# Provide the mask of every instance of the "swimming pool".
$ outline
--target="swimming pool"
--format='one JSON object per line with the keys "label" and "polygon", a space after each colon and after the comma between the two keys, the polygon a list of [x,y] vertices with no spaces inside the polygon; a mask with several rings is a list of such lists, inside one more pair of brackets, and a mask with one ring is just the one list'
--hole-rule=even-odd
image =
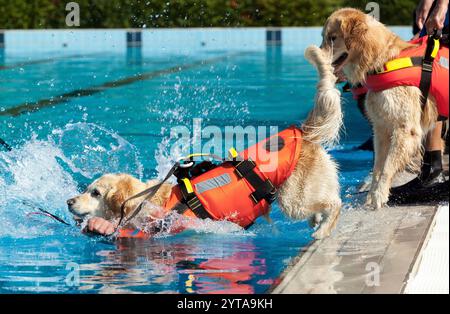
{"label": "swimming pool", "polygon": [[[315,70],[303,59],[303,49],[309,42],[296,43],[290,46],[245,46],[215,47],[208,49],[185,47],[185,51],[127,48],[105,51],[51,52],[28,49],[6,52],[0,65],[0,136],[15,148],[10,152],[0,151],[0,293],[131,293],[135,292],[168,293],[264,293],[273,285],[292,257],[311,242],[312,230],[305,221],[293,222],[284,217],[276,205],[272,214],[273,224],[261,219],[247,231],[223,222],[206,222],[197,230],[146,241],[123,241],[113,244],[98,238],[82,235],[75,226],[66,226],[41,217],[26,215],[34,210],[22,202],[27,201],[53,212],[71,222],[71,216],[66,209],[65,200],[80,192],[89,182],[106,172],[127,172],[143,179],[164,175],[171,165],[168,139],[170,129],[178,125],[191,126],[193,118],[202,118],[203,125],[228,126],[274,126],[280,129],[301,121],[312,106],[316,81]],[[341,145],[330,152],[340,163],[343,196],[353,191],[367,173],[372,161],[371,153],[358,151],[352,148],[367,139],[370,131],[348,95],[344,94],[346,128]],[[288,30],[283,40],[288,41],[290,32],[298,32],[295,38],[307,34],[306,30]]]}

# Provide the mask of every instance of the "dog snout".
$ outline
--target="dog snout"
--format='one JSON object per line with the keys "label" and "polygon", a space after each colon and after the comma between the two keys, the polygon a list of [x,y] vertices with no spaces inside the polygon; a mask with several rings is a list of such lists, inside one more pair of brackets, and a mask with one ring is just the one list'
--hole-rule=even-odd
{"label": "dog snout", "polygon": [[74,205],[76,201],[75,198],[70,198],[72,199],[68,199],[67,202],[66,202],[69,207],[73,206]]}

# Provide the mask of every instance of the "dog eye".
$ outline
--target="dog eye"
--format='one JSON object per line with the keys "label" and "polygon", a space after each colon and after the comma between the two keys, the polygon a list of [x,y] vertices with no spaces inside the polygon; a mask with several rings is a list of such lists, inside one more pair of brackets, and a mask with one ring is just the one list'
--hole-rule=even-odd
{"label": "dog eye", "polygon": [[95,189],[91,192],[91,196],[96,197],[100,196],[101,195],[99,191],[96,189]]}
{"label": "dog eye", "polygon": [[330,42],[334,42],[335,41],[337,37],[335,36],[329,36],[329,40]]}

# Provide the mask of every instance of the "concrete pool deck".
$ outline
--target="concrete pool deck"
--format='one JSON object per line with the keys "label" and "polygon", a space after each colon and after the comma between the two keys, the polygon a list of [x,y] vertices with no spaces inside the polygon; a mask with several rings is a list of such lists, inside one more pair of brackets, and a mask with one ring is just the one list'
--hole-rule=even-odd
{"label": "concrete pool deck", "polygon": [[[413,205],[388,207],[377,211],[370,211],[362,209],[347,209],[343,213],[336,229],[330,237],[313,243],[298,255],[281,275],[279,284],[272,288],[270,292],[276,294],[307,293],[395,293],[424,293],[448,291],[448,220],[445,228],[445,219],[436,219],[437,216],[442,216],[442,211],[448,211],[448,203],[440,209],[438,204]],[[436,284],[430,281],[440,276],[446,276],[443,283],[436,289]],[[426,280],[432,288],[417,290],[416,286]],[[446,156],[445,165],[448,172],[448,156]],[[436,246],[441,254],[436,258]],[[439,210],[441,215],[436,214]]]}

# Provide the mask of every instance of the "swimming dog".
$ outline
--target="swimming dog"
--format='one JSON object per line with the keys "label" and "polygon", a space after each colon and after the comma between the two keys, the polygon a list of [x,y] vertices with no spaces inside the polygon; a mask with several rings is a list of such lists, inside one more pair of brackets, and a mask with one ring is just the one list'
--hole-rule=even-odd
{"label": "swimming dog", "polygon": [[[292,171],[279,188],[278,193],[279,204],[284,213],[294,219],[300,219],[309,218],[311,223],[318,226],[313,236],[318,239],[327,237],[333,229],[338,219],[341,207],[340,190],[337,166],[323,146],[337,142],[342,122],[342,116],[340,98],[340,92],[335,88],[336,79],[330,59],[316,46],[311,46],[305,52],[305,57],[317,68],[320,79],[318,84],[314,107],[301,127],[302,142],[298,160],[292,167]],[[90,215],[96,217],[89,220],[87,230],[103,234],[111,234],[115,228],[107,219],[116,218],[120,215],[120,208],[124,200],[152,185],[156,184],[155,181],[145,184],[130,176],[122,174],[107,174],[91,184],[84,193],[67,201],[70,211],[77,216]],[[171,185],[164,184],[162,189],[149,201],[162,208],[171,195]],[[169,213],[157,210],[140,213],[144,216],[159,217]],[[140,197],[126,205],[126,214],[145,197]]]}

